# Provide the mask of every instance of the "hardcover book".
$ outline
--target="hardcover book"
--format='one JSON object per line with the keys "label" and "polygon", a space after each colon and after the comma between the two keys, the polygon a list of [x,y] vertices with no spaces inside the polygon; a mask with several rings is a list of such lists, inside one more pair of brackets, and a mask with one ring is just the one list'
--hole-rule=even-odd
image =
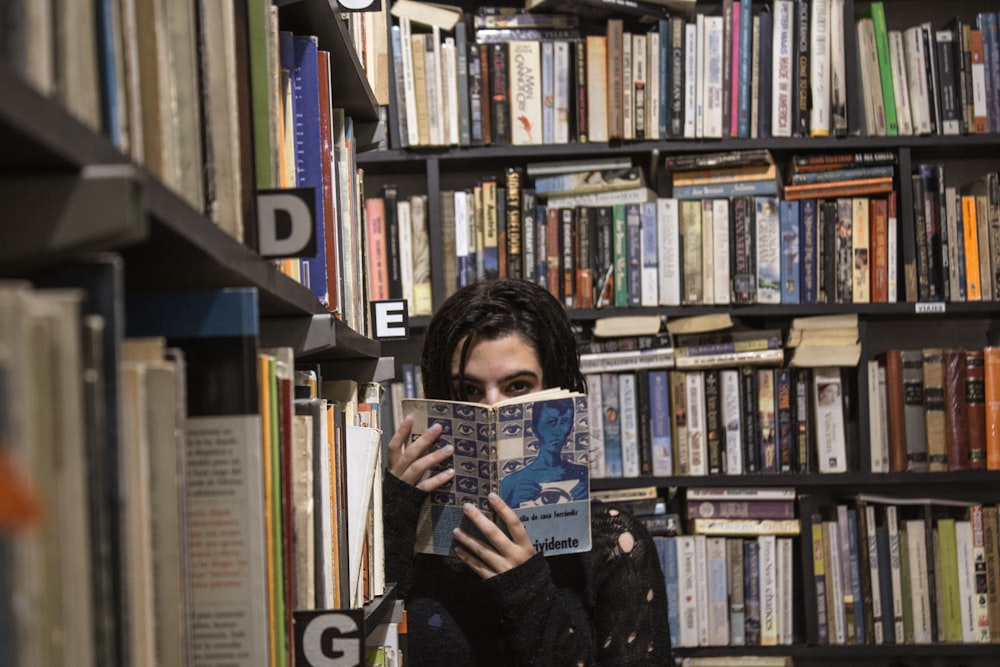
{"label": "hardcover book", "polygon": [[522,520],[537,550],[551,556],[590,550],[589,426],[587,397],[557,388],[500,402],[492,406],[458,401],[423,399],[403,399],[403,413],[415,417],[411,438],[416,439],[433,424],[440,424],[443,429],[435,447],[454,446],[454,456],[428,472],[429,476],[453,466],[456,473],[450,482],[431,493],[420,510],[415,551],[446,556],[453,551],[452,529],[459,527],[469,533],[478,533],[462,512],[464,503],[472,503],[502,527],[502,521],[493,515],[486,497],[497,492]]}

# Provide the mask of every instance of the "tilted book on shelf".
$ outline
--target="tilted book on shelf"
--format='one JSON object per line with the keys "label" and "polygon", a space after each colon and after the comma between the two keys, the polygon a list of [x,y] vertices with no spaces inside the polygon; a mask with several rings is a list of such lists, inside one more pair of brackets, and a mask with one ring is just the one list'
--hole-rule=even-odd
{"label": "tilted book on shelf", "polygon": [[416,439],[434,423],[443,427],[436,446],[454,446],[454,456],[428,472],[432,475],[451,466],[457,472],[451,481],[430,494],[421,509],[415,550],[419,552],[443,555],[453,553],[453,527],[477,534],[476,530],[464,516],[463,505],[471,502],[503,528],[503,523],[491,510],[486,496],[495,492],[517,513],[537,550],[549,555],[587,551],[591,548],[589,471],[588,462],[589,438],[587,397],[558,388],[506,400],[491,406],[467,402],[429,399],[403,399],[403,412],[415,417],[411,437]]}

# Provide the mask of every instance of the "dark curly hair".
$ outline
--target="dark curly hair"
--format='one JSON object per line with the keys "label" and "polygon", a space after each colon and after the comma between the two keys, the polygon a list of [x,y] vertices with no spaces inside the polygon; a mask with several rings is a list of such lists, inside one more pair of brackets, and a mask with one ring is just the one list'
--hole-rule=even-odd
{"label": "dark curly hair", "polygon": [[547,290],[532,282],[514,279],[497,279],[479,281],[458,290],[434,313],[425,333],[421,365],[424,393],[429,398],[464,400],[465,396],[453,395],[451,362],[455,352],[461,345],[461,365],[459,371],[463,375],[470,342],[475,337],[491,340],[513,333],[522,335],[536,349],[542,369],[545,388],[559,387],[580,392],[585,392],[585,382],[580,370],[576,342],[564,308]]}

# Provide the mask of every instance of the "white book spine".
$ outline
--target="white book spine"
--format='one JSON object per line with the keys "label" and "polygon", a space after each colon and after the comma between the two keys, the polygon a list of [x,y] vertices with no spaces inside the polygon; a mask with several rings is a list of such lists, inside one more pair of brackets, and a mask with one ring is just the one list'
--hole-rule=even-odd
{"label": "white book spine", "polygon": [[906,73],[908,85],[913,129],[914,134],[922,135],[931,134],[930,100],[924,63],[925,58],[921,28],[917,25],[904,30],[903,35]]}
{"label": "white book spine", "polygon": [[773,9],[772,60],[772,104],[771,135],[777,137],[789,137],[792,133],[792,116],[791,112],[793,75],[792,70],[793,44],[793,0],[774,0]]}
{"label": "white book spine", "polygon": [[696,138],[696,108],[698,72],[696,67],[697,57],[697,25],[693,22],[686,22],[685,27],[684,54],[685,59],[684,66],[684,127],[683,134],[684,138]]}
{"label": "white book spine", "polygon": [[961,606],[962,642],[971,644],[976,643],[978,639],[975,568],[971,522],[966,520],[955,521],[955,533],[958,562],[958,578]]}
{"label": "white book spine", "polygon": [[829,136],[830,132],[830,13],[831,9],[829,0],[811,0],[811,13],[809,35],[811,41],[809,54],[810,82],[810,106],[809,127],[811,136]]}
{"label": "white book spine", "polygon": [[679,535],[675,537],[677,550],[678,562],[679,635],[678,645],[682,647],[698,647],[697,571],[697,561],[694,535]]}
{"label": "white book spine", "polygon": [[701,534],[694,534],[695,548],[696,595],[698,634],[698,646],[709,646],[709,625],[710,621],[709,610],[709,594],[707,544],[708,536]]}
{"label": "white book spine", "polygon": [[676,199],[670,198],[657,198],[658,215],[659,267],[659,299],[660,305],[680,305],[681,301],[680,280],[680,262],[678,205]]}
{"label": "white book spine", "polygon": [[542,135],[542,143],[547,145],[554,142],[555,106],[555,80],[554,43],[550,41],[541,42],[541,83],[542,117],[541,131]]}
{"label": "white book spine", "polygon": [[588,416],[590,428],[589,455],[591,478],[606,478],[604,447],[604,422],[601,378],[599,374],[585,374],[585,378],[587,386],[588,402]]}
{"label": "white book spine", "polygon": [[704,138],[705,96],[706,77],[705,72],[706,38],[705,14],[699,13],[695,16],[694,55],[695,60],[694,67],[695,84],[694,89],[695,100],[694,105],[695,119],[694,138]]}
{"label": "white book spine", "polygon": [[706,16],[704,22],[705,47],[703,51],[704,64],[703,117],[703,129],[702,136],[706,138],[722,138],[723,134],[722,122],[723,118],[723,97],[722,93],[723,81],[723,16]]}
{"label": "white book spine", "polygon": [[777,597],[779,606],[779,645],[791,645],[793,640],[793,616],[795,612],[794,591],[793,543],[792,538],[782,537],[776,539],[777,549],[777,579],[779,586],[779,593]]}
{"label": "white book spine", "polygon": [[417,120],[416,94],[414,84],[413,58],[411,46],[411,30],[410,19],[402,16],[399,20],[404,89],[405,102],[404,107],[409,145],[414,146],[419,145],[420,141]]}
{"label": "white book spine", "polygon": [[638,411],[636,385],[636,377],[634,373],[627,372],[619,374],[619,405],[621,429],[622,463],[623,478],[638,477],[640,473],[639,458]]}
{"label": "white book spine", "polygon": [[726,646],[729,641],[729,607],[728,598],[729,588],[726,537],[708,537],[706,541],[706,557],[708,572],[708,645],[713,646]]}
{"label": "white book spine", "polygon": [[830,640],[832,644],[846,644],[845,615],[843,593],[843,571],[840,559],[839,539],[835,522],[825,522],[824,527],[824,536],[827,542],[827,549],[825,554],[828,558],[826,565],[826,572],[829,582],[827,587],[828,595],[832,595],[832,603],[833,615],[827,620],[830,624]]}
{"label": "white book spine", "polygon": [[434,111],[442,116],[436,120],[431,118],[431,130],[436,133],[436,144],[443,145],[446,141],[445,126],[451,119],[446,116],[445,100],[446,96],[441,49],[442,40],[439,28],[435,27],[432,30],[433,39],[432,43],[433,49],[433,70],[432,63],[428,61],[428,78],[433,72],[435,98],[431,98]]}
{"label": "white book spine", "polygon": [[621,100],[622,114],[622,134],[624,139],[634,139],[634,106],[633,99],[634,87],[633,50],[633,34],[625,31],[622,38],[622,96]]}
{"label": "white book spine", "polygon": [[722,305],[730,303],[730,253],[729,224],[730,211],[728,198],[717,198],[712,200],[713,211],[712,216],[714,255],[713,261],[714,267],[713,275],[714,285],[714,303]]}
{"label": "white book spine", "polygon": [[689,466],[689,475],[694,476],[703,476],[707,474],[706,447],[705,439],[704,376],[702,371],[688,371],[685,375],[688,420],[687,425],[687,443]]}
{"label": "white book spine", "polygon": [[773,535],[762,535],[757,537],[759,547],[760,595],[760,608],[761,646],[774,646],[778,644],[780,623],[777,597],[778,593],[777,574],[777,538]]}
{"label": "white book spine", "polygon": [[897,215],[891,214],[891,210],[886,212],[888,216],[887,233],[887,303],[896,303],[898,299],[898,260],[899,252]]}
{"label": "white book spine", "polygon": [[540,43],[532,40],[509,42],[509,87],[511,142],[514,145],[542,144],[541,56]]}
{"label": "white book spine", "polygon": [[757,278],[758,282],[757,303],[781,303],[780,277],[781,241],[779,211],[777,197],[762,196],[755,198],[756,255],[757,265]]}
{"label": "white book spine", "polygon": [[645,138],[654,140],[664,138],[659,136],[660,108],[660,96],[664,94],[660,89],[660,60],[659,56],[660,50],[660,34],[654,30],[647,35],[647,55],[646,108],[646,127]]}
{"label": "white book spine", "polygon": [[443,105],[442,84],[440,66],[440,45],[438,39],[439,31],[435,30],[434,34],[424,36],[424,49],[423,53],[424,61],[426,103],[428,123],[428,140],[431,145],[441,145],[443,141]]}
{"label": "white book spine", "polygon": [[453,37],[447,37],[441,47],[443,76],[445,91],[445,112],[447,120],[447,144],[454,145],[459,145],[459,110],[458,87],[457,56],[455,42]]}
{"label": "white book spine", "polygon": [[659,238],[659,225],[657,217],[657,202],[646,202],[641,205],[641,246],[640,253],[642,258],[641,281],[641,306],[657,307],[659,300]]}
{"label": "white book spine", "polygon": [[[458,267],[460,272],[467,266],[469,258],[469,224],[468,217],[470,213],[467,205],[468,199],[464,191],[459,190],[454,193],[453,198],[455,213],[455,258],[446,257],[444,261],[454,261]],[[458,286],[464,285],[466,278],[460,275],[458,279]]]}
{"label": "white book spine", "polygon": [[568,41],[555,41],[554,46],[554,95],[553,142],[558,143],[568,143],[569,139],[571,75],[570,68],[570,46]]}
{"label": "white book spine", "polygon": [[908,136],[914,133],[912,112],[910,106],[909,86],[907,79],[902,31],[898,30],[888,30],[887,34],[895,104],[898,129],[899,135]]}
{"label": "white book spine", "polygon": [[408,200],[398,200],[397,205],[397,217],[399,229],[400,277],[402,288],[402,298],[407,302],[409,316],[414,315],[413,278],[414,280],[412,256],[413,251],[412,240],[412,225],[410,204]]}
{"label": "white book spine", "polygon": [[726,452],[725,465],[726,474],[735,475],[742,474],[743,470],[742,459],[742,426],[739,381],[739,371],[734,368],[720,370],[721,401]]}
{"label": "white book spine", "polygon": [[831,473],[846,472],[846,451],[844,417],[843,412],[840,368],[814,368],[813,397],[816,420],[816,436],[818,468],[821,473]]}

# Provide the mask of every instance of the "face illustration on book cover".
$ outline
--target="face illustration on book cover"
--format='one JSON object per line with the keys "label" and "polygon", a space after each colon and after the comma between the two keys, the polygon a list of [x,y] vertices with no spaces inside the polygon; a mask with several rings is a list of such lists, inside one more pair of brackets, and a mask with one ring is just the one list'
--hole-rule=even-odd
{"label": "face illustration on book cover", "polygon": [[[587,437],[576,437],[568,451],[563,452],[575,427],[574,399],[566,398],[534,405],[531,411],[530,426],[533,439],[525,438],[523,447],[516,441],[511,449],[500,447],[501,469],[505,475],[500,486],[500,495],[511,508],[537,505],[547,505],[585,499],[588,493],[587,483],[588,471],[586,459]],[[517,435],[516,431],[528,426],[524,419],[522,406],[510,406],[500,413],[501,434]],[[587,419],[584,413],[580,419]]]}

